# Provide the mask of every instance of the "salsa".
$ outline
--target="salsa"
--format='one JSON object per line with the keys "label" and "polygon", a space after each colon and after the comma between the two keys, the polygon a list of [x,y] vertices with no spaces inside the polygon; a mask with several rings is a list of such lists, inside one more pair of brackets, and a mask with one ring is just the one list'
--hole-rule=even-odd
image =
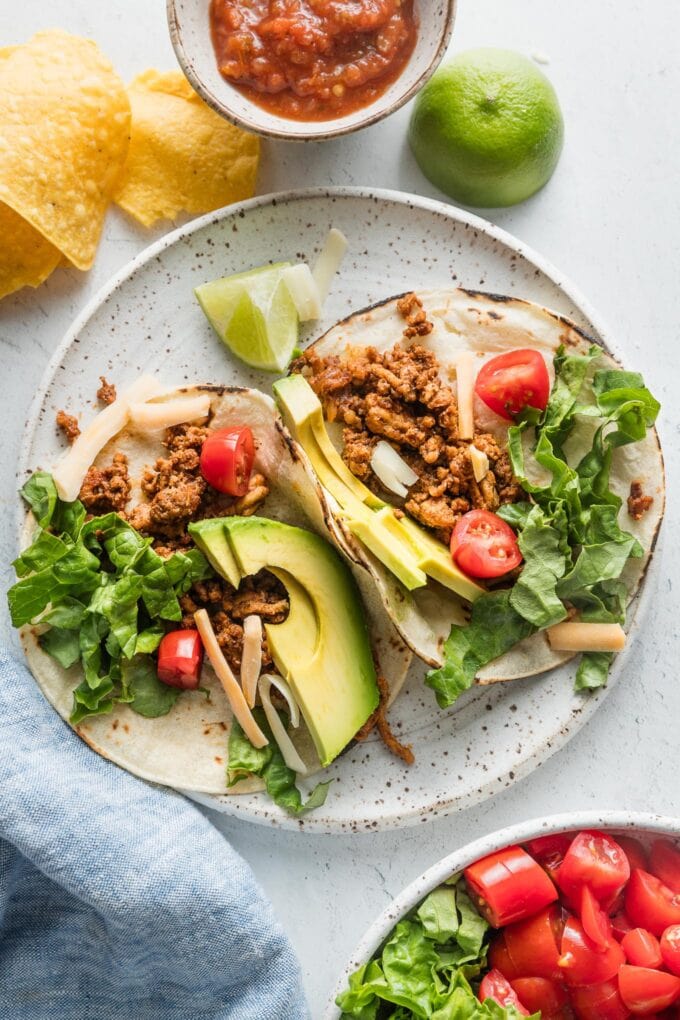
{"label": "salsa", "polygon": [[338,118],[370,104],[401,74],[414,48],[418,28],[411,0],[232,0],[211,0],[210,16],[212,38],[220,73],[254,102],[273,113],[291,119],[320,121]]}

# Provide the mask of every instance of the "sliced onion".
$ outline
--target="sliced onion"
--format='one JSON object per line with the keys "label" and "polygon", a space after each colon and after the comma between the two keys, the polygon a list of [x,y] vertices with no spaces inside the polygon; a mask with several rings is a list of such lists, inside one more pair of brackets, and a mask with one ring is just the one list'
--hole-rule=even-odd
{"label": "sliced onion", "polygon": [[[258,688],[264,712],[276,742],[287,766],[300,775],[306,775],[308,770],[291,740],[283,723],[276,709],[271,701],[270,692],[272,686],[276,687],[287,701],[291,714],[291,724],[296,727],[299,723],[299,716],[295,700],[287,684],[278,676],[270,674],[264,674],[260,677]],[[294,709],[297,722],[293,722],[293,709]]]}
{"label": "sliced onion", "polygon": [[332,228],[328,234],[322,250],[312,270],[312,275],[317,286],[321,304],[324,304],[329,292],[331,283],[341,264],[348,247],[348,240],[338,228]]}
{"label": "sliced onion", "polygon": [[301,322],[305,322],[320,318],[322,313],[322,303],[318,287],[310,269],[306,263],[299,263],[283,270],[281,276],[289,292]]}
{"label": "sliced onion", "polygon": [[257,691],[257,684],[262,664],[262,621],[258,615],[250,615],[243,620],[243,628],[244,636],[240,676],[242,689],[248,706],[252,709],[255,705],[255,699]]}
{"label": "sliced onion", "polygon": [[418,480],[418,476],[390,444],[381,439],[374,449],[371,460],[371,468],[382,483],[389,489],[401,497],[405,497],[409,494],[407,487],[412,485]]}
{"label": "sliced onion", "polygon": [[489,470],[489,461],[488,457],[484,452],[479,450],[476,446],[472,445],[469,448],[469,453],[475,480],[479,483],[487,474]]}
{"label": "sliced onion", "polygon": [[152,430],[165,428],[206,417],[210,410],[211,399],[209,394],[200,394],[193,396],[181,396],[167,401],[155,402],[135,402],[130,405],[130,414],[131,422],[139,428]]}

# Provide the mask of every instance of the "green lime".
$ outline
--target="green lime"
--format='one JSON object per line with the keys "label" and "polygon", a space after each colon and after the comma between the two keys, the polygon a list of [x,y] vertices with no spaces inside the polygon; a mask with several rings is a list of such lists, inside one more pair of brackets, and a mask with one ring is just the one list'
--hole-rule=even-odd
{"label": "green lime", "polygon": [[297,311],[281,275],[290,263],[282,262],[212,281],[196,288],[195,293],[206,316],[220,338],[238,358],[254,368],[281,373],[288,365],[299,338],[299,325]]}
{"label": "green lime", "polygon": [[508,206],[528,198],[546,183],[555,169],[563,144],[563,119],[556,94],[550,82],[528,58],[511,51],[486,48],[466,51],[438,70],[417,97],[409,128],[410,145],[420,168],[432,183],[456,200],[471,206]]}

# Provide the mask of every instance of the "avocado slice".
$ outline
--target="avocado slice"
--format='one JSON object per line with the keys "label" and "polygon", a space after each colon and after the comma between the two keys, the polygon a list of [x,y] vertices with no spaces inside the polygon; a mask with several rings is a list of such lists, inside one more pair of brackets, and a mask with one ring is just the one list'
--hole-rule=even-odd
{"label": "avocado slice", "polygon": [[241,581],[241,574],[228,541],[223,525],[223,519],[217,518],[190,523],[187,530],[198,548],[204,554],[215,571],[228,580],[233,587],[238,588]]}
{"label": "avocado slice", "polygon": [[[327,765],[345,748],[378,705],[379,697],[374,663],[363,608],[358,591],[349,569],[328,543],[314,533],[276,521],[254,517],[224,517],[220,523],[242,577],[268,568],[286,586],[290,601],[289,615],[282,624],[265,624],[268,643],[277,668],[292,687],[323,766]],[[215,532],[208,528],[202,538],[210,548]]]}

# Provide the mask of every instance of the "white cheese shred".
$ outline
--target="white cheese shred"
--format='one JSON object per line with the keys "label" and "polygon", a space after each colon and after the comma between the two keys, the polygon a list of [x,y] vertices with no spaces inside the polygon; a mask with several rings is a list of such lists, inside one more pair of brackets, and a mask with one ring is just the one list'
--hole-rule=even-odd
{"label": "white cheese shred", "polygon": [[407,486],[411,486],[418,480],[418,476],[391,445],[384,440],[380,440],[376,445],[371,458],[371,468],[383,485],[401,497],[406,497],[408,493]]}
{"label": "white cheese shred", "polygon": [[278,676],[270,674],[264,674],[260,677],[258,688],[263,709],[275,740],[287,766],[297,773],[303,776],[307,774],[308,770],[296,749],[276,709],[271,701],[271,686],[276,687],[285,698],[291,711],[291,724],[296,725],[293,721],[293,705],[298,720],[297,705],[287,684]]}
{"label": "white cheese shred", "polygon": [[240,675],[242,689],[248,706],[252,709],[255,705],[258,679],[260,675],[262,664],[262,622],[259,615],[250,615],[243,620],[243,632],[244,636]]}
{"label": "white cheese shred", "polygon": [[477,483],[481,482],[486,476],[489,470],[489,461],[488,457],[484,452],[479,450],[476,446],[472,445],[468,448],[474,476]]}
{"label": "white cheese shred", "polygon": [[553,625],[547,631],[548,639],[552,648],[561,651],[619,652],[624,648],[626,641],[626,633],[619,624],[591,623],[579,621],[570,621]]}
{"label": "white cheese shred", "polygon": [[474,417],[473,413],[474,401],[474,387],[477,375],[475,366],[476,360],[473,351],[463,351],[458,354],[456,361],[457,393],[459,428],[459,435],[461,439],[474,439]]}
{"label": "white cheese shred", "polygon": [[322,314],[322,302],[318,287],[309,266],[305,263],[298,263],[283,270],[281,276],[288,290],[297,312],[299,320],[303,322],[319,319]]}
{"label": "white cheese shred", "polygon": [[312,270],[312,275],[317,286],[321,304],[323,305],[328,295],[333,278],[339,269],[348,247],[348,240],[338,228],[332,228],[328,234],[322,250]]}
{"label": "white cheese shred", "polygon": [[211,399],[209,394],[201,394],[193,396],[179,397],[165,401],[155,402],[136,402],[130,404],[130,418],[133,425],[140,429],[147,430],[165,429],[180,424],[204,418],[209,414]]}

